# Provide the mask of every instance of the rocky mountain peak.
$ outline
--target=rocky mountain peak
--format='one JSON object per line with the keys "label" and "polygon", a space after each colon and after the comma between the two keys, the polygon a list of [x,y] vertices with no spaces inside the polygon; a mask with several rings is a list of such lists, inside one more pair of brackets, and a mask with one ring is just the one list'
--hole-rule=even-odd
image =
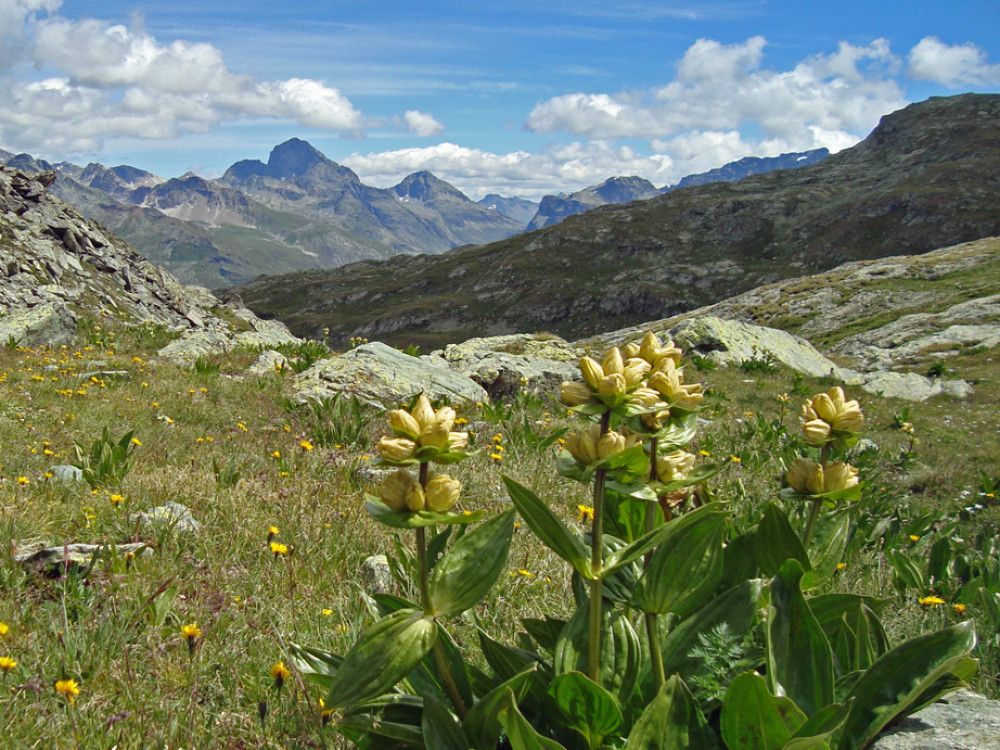
{"label": "rocky mountain peak", "polygon": [[267,165],[267,176],[279,179],[284,179],[304,176],[314,165],[323,163],[328,161],[323,154],[306,141],[296,138],[292,138],[274,147],[270,153]]}
{"label": "rocky mountain peak", "polygon": [[465,200],[469,199],[456,188],[428,171],[420,171],[406,177],[391,189],[401,198],[406,198],[421,201],[426,201],[446,195]]}

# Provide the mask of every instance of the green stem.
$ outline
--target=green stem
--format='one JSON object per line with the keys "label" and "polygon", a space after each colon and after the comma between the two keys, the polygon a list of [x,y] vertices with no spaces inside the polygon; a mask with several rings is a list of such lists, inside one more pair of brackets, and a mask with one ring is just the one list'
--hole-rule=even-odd
{"label": "green stem", "polygon": [[[466,708],[448,664],[438,636],[435,640],[432,650],[436,666],[444,684],[446,690],[453,703],[459,718],[464,718],[466,714]],[[430,603],[426,551],[426,542],[425,527],[416,527],[415,532],[415,541],[419,572],[419,584],[420,602],[425,616],[434,616]],[[422,488],[426,488],[428,480],[428,463],[419,463],[419,481]]]}
{"label": "green stem", "polygon": [[[818,498],[813,500],[807,525],[803,535],[803,546],[808,553],[808,547],[822,504],[822,500]],[[820,457],[820,462],[823,466],[829,461],[831,450],[829,444],[822,446]]]}
{"label": "green stem", "polygon": [[[644,617],[654,677],[655,689],[659,690],[665,682],[665,674],[658,631],[658,617],[656,613],[645,613]],[[649,449],[650,461],[649,482],[653,483],[659,480],[656,461],[658,450],[658,438],[652,436]],[[657,505],[653,504],[647,506],[644,521],[644,532],[649,533],[655,526],[655,513]],[[652,554],[650,551],[645,558],[647,563]]]}
{"label": "green stem", "polygon": [[[602,469],[595,472],[595,481],[593,499],[593,514],[591,540],[591,568],[592,578],[590,582],[589,630],[588,647],[588,675],[595,683],[600,684],[600,658],[602,615],[602,581],[599,575],[603,565],[603,549],[602,545],[603,527],[603,505],[606,471]],[[603,437],[610,429],[610,410],[602,415],[600,433]]]}

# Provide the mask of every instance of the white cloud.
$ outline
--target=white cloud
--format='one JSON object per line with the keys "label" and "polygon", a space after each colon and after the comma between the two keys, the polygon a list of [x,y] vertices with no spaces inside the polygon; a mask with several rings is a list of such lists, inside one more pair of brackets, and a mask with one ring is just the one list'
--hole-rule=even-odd
{"label": "white cloud", "polygon": [[836,53],[807,58],[786,72],[762,68],[765,39],[756,36],[740,44],[724,45],[704,38],[695,42],[679,61],[677,79],[661,87],[637,93],[576,93],[560,96],[538,104],[528,117],[527,128],[537,132],[564,132],[596,139],[632,138],[657,139],[661,146],[671,138],[689,131],[735,131],[752,124],[765,140],[781,141],[790,149],[812,148],[830,144],[816,141],[821,136],[831,143],[855,141],[877,123],[878,117],[907,103],[898,84],[890,76],[900,64],[882,38],[862,47],[841,43]]}
{"label": "white cloud", "polygon": [[958,45],[947,45],[936,37],[925,37],[912,48],[908,56],[908,74],[915,79],[935,82],[953,88],[968,85],[1000,84],[1000,64],[987,64],[986,53],[971,42]]}
{"label": "white cloud", "polygon": [[571,191],[599,183],[614,175],[641,175],[659,186],[667,183],[673,170],[671,158],[664,154],[643,155],[626,146],[615,146],[602,142],[577,142],[556,146],[537,153],[522,151],[499,154],[446,142],[428,147],[364,154],[355,153],[340,162],[357,172],[365,183],[387,187],[396,184],[407,175],[420,170],[429,170],[475,199],[491,191],[537,199],[556,190]]}
{"label": "white cloud", "polygon": [[296,78],[264,83],[229,70],[220,50],[211,45],[177,40],[164,45],[145,32],[92,19],[71,21],[56,14],[28,23],[31,10],[56,10],[57,3],[38,0],[0,0],[0,19],[11,19],[21,39],[22,68],[30,61],[37,68],[56,73],[44,81],[26,80],[24,76],[0,79],[0,96],[17,106],[0,108],[0,140],[9,147],[47,152],[93,151],[100,148],[103,138],[127,136],[150,139],[175,138],[182,134],[206,132],[221,122],[250,117],[289,119],[305,127],[360,133],[362,116],[339,90],[312,79]]}
{"label": "white cloud", "polygon": [[407,127],[410,132],[421,137],[428,137],[440,135],[444,130],[444,126],[431,115],[414,110],[409,110],[405,112],[404,119]]}

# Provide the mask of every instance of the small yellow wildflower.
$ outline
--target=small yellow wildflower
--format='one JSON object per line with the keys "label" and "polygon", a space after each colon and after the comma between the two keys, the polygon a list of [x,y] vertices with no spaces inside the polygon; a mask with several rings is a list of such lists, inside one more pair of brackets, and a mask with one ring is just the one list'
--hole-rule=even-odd
{"label": "small yellow wildflower", "polygon": [[333,610],[328,608],[325,608],[321,610],[321,615],[329,617],[333,615]]}
{"label": "small yellow wildflower", "polygon": [[953,605],[953,611],[957,614],[962,615],[966,610],[967,606],[962,603],[958,603]]}
{"label": "small yellow wildflower", "polygon": [[111,494],[109,497],[110,502],[116,507],[125,500],[124,496],[120,494]]}
{"label": "small yellow wildflower", "polygon": [[314,446],[309,440],[304,439],[299,444],[302,449],[307,452],[313,450]]}
{"label": "small yellow wildflower", "polygon": [[23,485],[25,485],[30,484],[30,480],[27,477],[23,476],[19,476],[17,479],[18,484]]}
{"label": "small yellow wildflower", "polygon": [[248,430],[247,426],[243,423],[238,421],[237,426],[237,427],[240,431],[247,432]]}
{"label": "small yellow wildflower", "polygon": [[944,604],[946,602],[941,598],[932,594],[931,596],[921,597],[918,601],[921,606],[926,607],[936,606]]}
{"label": "small yellow wildflower", "polygon": [[17,661],[10,657],[6,656],[2,656],[0,659],[0,669],[4,674],[8,673],[14,669],[17,665]]}
{"label": "small yellow wildflower", "polygon": [[271,541],[269,545],[271,551],[276,557],[288,554],[288,549],[287,545],[280,543]]}
{"label": "small yellow wildflower", "polygon": [[910,534],[912,535],[908,535],[911,542],[915,542],[919,541],[920,537],[917,535]]}
{"label": "small yellow wildflower", "polygon": [[699,454],[706,457],[711,456],[711,453],[708,451],[703,449],[699,451]]}
{"label": "small yellow wildflower", "polygon": [[276,686],[279,691],[283,687],[284,681],[292,675],[289,669],[284,665],[283,661],[279,661],[270,668],[270,675],[275,681]]}
{"label": "small yellow wildflower", "polygon": [[579,521],[583,522],[586,521],[593,521],[594,515],[594,507],[580,504],[577,507],[579,514]]}
{"label": "small yellow wildflower", "polygon": [[731,455],[731,461],[735,463],[742,463],[742,459],[738,456],[734,455]]}
{"label": "small yellow wildflower", "polygon": [[131,443],[136,446],[142,446],[141,442],[138,438],[134,437],[131,439]]}
{"label": "small yellow wildflower", "polygon": [[63,680],[59,680],[56,682],[54,687],[57,693],[58,693],[65,697],[69,703],[73,703],[76,696],[80,694],[80,688],[78,683],[73,679],[67,679]]}
{"label": "small yellow wildflower", "polygon": [[836,568],[838,571],[842,570],[846,567],[846,563],[842,562],[838,562]]}
{"label": "small yellow wildflower", "polygon": [[9,632],[9,627],[6,623],[0,622],[0,637],[4,636],[5,635]]}
{"label": "small yellow wildflower", "polygon": [[535,577],[533,573],[525,569],[518,569],[517,574],[527,578]]}
{"label": "small yellow wildflower", "polygon": [[202,637],[202,632],[196,623],[192,622],[181,627],[181,633],[184,638],[190,640]]}
{"label": "small yellow wildflower", "polygon": [[279,450],[276,450],[271,453],[271,457],[276,459],[280,459],[281,458],[281,454]]}

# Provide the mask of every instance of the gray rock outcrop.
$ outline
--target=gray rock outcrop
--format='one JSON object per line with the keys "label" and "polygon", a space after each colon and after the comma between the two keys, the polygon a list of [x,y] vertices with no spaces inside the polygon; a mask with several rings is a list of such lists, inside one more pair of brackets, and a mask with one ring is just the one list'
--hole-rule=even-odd
{"label": "gray rock outcrop", "polygon": [[493,399],[507,397],[519,391],[546,392],[557,392],[561,381],[578,379],[578,362],[584,351],[558,337],[526,334],[516,334],[503,336],[470,339],[459,344],[453,344],[431,354],[443,358],[450,368],[480,384]]}
{"label": "gray rock outcrop", "polygon": [[489,401],[487,393],[478,383],[449,369],[439,357],[413,357],[379,342],[373,342],[352,349],[339,356],[319,361],[295,378],[296,399],[301,401],[326,398],[342,393],[353,394],[365,401],[391,409],[423,391],[433,400],[447,400],[452,403]]}
{"label": "gray rock outcrop", "polygon": [[1000,750],[1000,702],[994,701],[967,690],[959,690],[893,725],[875,740],[870,750]]}
{"label": "gray rock outcrop", "polygon": [[281,322],[261,320],[236,301],[225,306],[205,288],[184,286],[169,273],[147,261],[121,239],[93,221],[88,220],[48,191],[55,173],[33,176],[0,166],[0,342],[32,346],[69,344],[75,335],[78,313],[93,319],[111,319],[131,324],[147,323],[198,334],[195,342],[172,342],[182,358],[193,352],[195,356],[238,345],[267,347],[296,340]]}

